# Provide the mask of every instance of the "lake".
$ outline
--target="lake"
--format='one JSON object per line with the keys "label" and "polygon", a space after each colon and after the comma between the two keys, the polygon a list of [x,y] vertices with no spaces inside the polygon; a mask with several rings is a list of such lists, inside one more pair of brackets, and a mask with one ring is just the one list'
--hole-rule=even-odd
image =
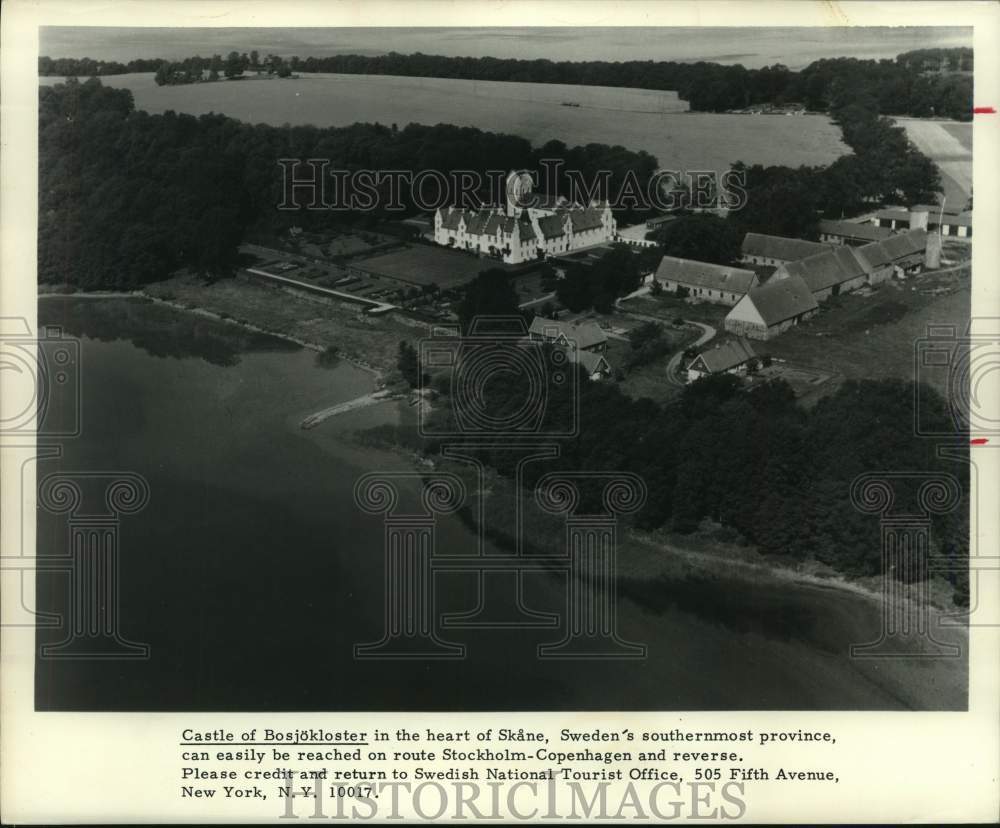
{"label": "lake", "polygon": [[[600,143],[650,152],[664,169],[726,171],[736,160],[752,164],[797,166],[827,164],[850,150],[841,142],[839,129],[825,116],[755,116],[689,112],[674,92],[603,87],[361,75],[311,74],[288,80],[253,78],[241,81],[158,87],[151,73],[102,77],[102,83],[132,90],[137,109],[159,114],[169,109],[198,115],[216,111],[249,123],[344,126],[357,122],[453,124],[523,136],[537,146],[555,138],[570,146]],[[41,84],[59,83],[63,79],[42,77]],[[580,106],[562,106],[563,101]]]}
{"label": "lake", "polygon": [[[379,639],[383,623],[383,527],[381,519],[360,513],[353,501],[353,484],[366,470],[411,470],[411,463],[397,454],[363,449],[350,439],[352,431],[404,416],[390,404],[353,412],[305,432],[298,427],[303,415],[370,391],[371,375],[346,363],[324,368],[308,350],[228,324],[141,300],[57,297],[39,301],[39,324],[59,326],[80,340],[82,435],[63,442],[63,458],[39,462],[39,480],[53,471],[132,471],[147,479],[152,497],[145,509],[120,521],[120,611],[124,636],[152,646],[148,661],[37,661],[35,706],[43,710],[256,710],[897,709],[908,708],[965,709],[964,662],[857,662],[845,657],[850,642],[872,640],[879,625],[875,603],[838,590],[788,584],[685,580],[625,584],[619,610],[622,636],[648,645],[648,658],[637,661],[546,661],[535,658],[537,644],[559,640],[560,629],[448,629],[445,636],[469,648],[460,661],[358,661],[352,646]],[[540,573],[525,577],[525,602],[535,610],[558,611],[566,599],[564,576]],[[440,612],[467,612],[476,606],[477,588],[473,575],[439,573]],[[67,518],[38,511],[39,554],[66,554]],[[475,550],[476,536],[460,517],[439,519],[438,547],[451,553]],[[68,595],[64,575],[38,576],[38,609],[64,613]],[[59,641],[59,630],[38,630],[39,643]],[[57,386],[51,405],[64,409],[71,401]],[[416,488],[403,488],[403,507],[415,500]]]}

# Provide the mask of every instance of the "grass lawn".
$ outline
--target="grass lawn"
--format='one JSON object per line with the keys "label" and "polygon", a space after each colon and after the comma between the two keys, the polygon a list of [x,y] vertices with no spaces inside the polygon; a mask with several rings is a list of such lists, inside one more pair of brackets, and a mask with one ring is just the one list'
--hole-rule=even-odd
{"label": "grass lawn", "polygon": [[[634,399],[646,397],[660,404],[670,403],[677,398],[683,389],[669,381],[667,377],[667,366],[673,355],[697,339],[701,332],[694,329],[673,330],[668,328],[668,334],[674,342],[674,347],[671,351],[649,363],[628,371],[627,376],[619,384],[621,391]],[[624,367],[630,348],[629,343],[610,339],[607,357],[613,368]]]}
{"label": "grass lawn", "polygon": [[279,334],[283,334],[323,346],[335,345],[345,356],[360,360],[376,368],[387,369],[395,365],[399,340],[416,341],[423,333],[422,329],[401,323],[390,316],[374,318],[361,314],[357,306],[307,299],[280,289],[262,286],[239,278],[222,280],[209,284],[200,279],[186,276],[176,276],[168,280],[148,285],[143,289],[150,295],[204,309]]}
{"label": "grass lawn", "polygon": [[702,302],[693,303],[664,294],[657,296],[647,295],[621,302],[623,308],[633,312],[661,318],[668,322],[672,322],[678,317],[701,322],[721,328],[725,317],[731,308],[725,305]]}

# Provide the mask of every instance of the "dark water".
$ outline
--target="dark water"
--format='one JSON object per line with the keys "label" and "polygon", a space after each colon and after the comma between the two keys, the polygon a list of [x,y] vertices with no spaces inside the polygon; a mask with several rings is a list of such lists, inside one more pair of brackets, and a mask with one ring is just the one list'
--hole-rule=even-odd
{"label": "dark water", "polygon": [[[142,511],[120,519],[120,616],[123,635],[152,647],[147,661],[37,660],[36,706],[46,710],[260,710],[831,709],[965,708],[964,682],[953,680],[965,664],[883,665],[881,670],[845,658],[849,642],[874,639],[878,619],[872,603],[830,590],[704,581],[627,582],[622,585],[621,632],[626,639],[647,643],[648,658],[637,661],[547,661],[536,658],[536,645],[560,639],[561,629],[448,629],[440,634],[468,648],[459,661],[358,661],[352,647],[380,638],[383,624],[383,524],[354,506],[353,484],[364,471],[412,468],[396,455],[362,449],[343,439],[350,431],[399,417],[391,404],[355,411],[305,433],[297,426],[304,415],[371,390],[371,376],[347,364],[324,369],[310,351],[191,314],[132,300],[43,299],[39,323],[56,325],[81,338],[82,435],[64,442],[63,458],[39,463],[39,481],[52,471],[134,471],[149,481],[150,501]],[[438,574],[439,614],[474,609],[477,583],[469,574]],[[525,602],[537,611],[557,611],[566,600],[563,576],[539,574],[525,578]],[[452,554],[474,551],[477,538],[457,516],[439,521],[438,547]],[[67,518],[39,511],[39,554],[66,554]],[[65,613],[68,579],[57,574],[38,577],[38,608]],[[39,644],[61,640],[60,630],[38,630]],[[69,403],[56,393],[55,408]]]}

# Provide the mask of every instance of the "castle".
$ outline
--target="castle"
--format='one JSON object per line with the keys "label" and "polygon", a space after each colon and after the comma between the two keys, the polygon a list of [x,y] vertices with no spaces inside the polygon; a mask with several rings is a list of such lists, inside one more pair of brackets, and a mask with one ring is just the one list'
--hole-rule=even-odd
{"label": "castle", "polygon": [[483,207],[475,210],[451,208],[437,210],[434,223],[434,240],[438,244],[492,256],[510,264],[561,254],[612,240],[617,229],[609,204],[593,202],[589,207],[570,203],[564,198],[553,199],[531,193],[532,179],[526,172],[511,172],[506,181],[506,207]]}

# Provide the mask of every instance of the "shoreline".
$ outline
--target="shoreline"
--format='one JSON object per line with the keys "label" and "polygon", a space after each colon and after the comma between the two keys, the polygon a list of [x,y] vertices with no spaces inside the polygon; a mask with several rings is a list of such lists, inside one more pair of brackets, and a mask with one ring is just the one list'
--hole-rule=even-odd
{"label": "shoreline", "polygon": [[[814,561],[807,561],[797,566],[763,556],[754,549],[726,542],[695,538],[694,542],[715,544],[717,550],[713,551],[678,544],[677,539],[662,530],[647,531],[627,529],[622,535],[618,551],[618,581],[628,580],[651,584],[662,578],[679,581],[689,574],[715,579],[760,585],[763,580],[772,585],[787,585],[844,594],[859,598],[882,609],[883,594],[880,584],[881,576],[853,579],[831,568]],[[938,594],[931,594],[927,602],[928,609],[937,617],[960,615],[968,610],[949,602],[953,591],[949,587],[939,587]],[[399,445],[381,447],[408,462],[419,472],[439,467],[440,463]],[[360,444],[356,437],[352,433],[338,435],[343,441]],[[907,590],[906,601],[913,601],[912,590]],[[966,630],[965,626],[955,624],[947,628]]]}
{"label": "shoreline", "polygon": [[[662,578],[678,581],[689,575],[758,584],[763,580],[772,585],[788,585],[850,595],[882,607],[883,595],[881,589],[860,579],[852,579],[828,567],[824,574],[805,571],[802,565],[791,566],[729,543],[715,542],[720,549],[713,551],[681,545],[661,531],[645,532],[632,529],[626,532],[619,550],[619,578],[650,584]],[[39,293],[37,298],[140,299],[222,322],[228,322],[251,332],[278,337],[319,353],[325,352],[325,346],[285,333],[277,332],[196,306],[135,291],[84,291]],[[427,471],[429,463],[438,464],[402,446],[383,446],[419,471]],[[960,614],[965,610],[957,605],[944,606],[939,596],[932,595],[926,605],[937,618]],[[383,387],[384,373],[363,361],[338,355],[342,359],[372,375],[376,394]],[[360,444],[353,432],[336,434],[338,441],[356,446]],[[320,427],[328,418],[324,417],[310,426],[310,430]],[[956,624],[947,628],[967,631],[964,625]],[[640,563],[641,572],[629,571]],[[820,567],[814,562],[805,562],[805,566]],[[630,563],[631,567],[621,567],[622,563]],[[905,601],[914,600],[908,593]],[[379,402],[394,401],[390,397]]]}
{"label": "shoreline", "polygon": [[[140,289],[135,291],[95,291],[45,292],[39,291],[37,295],[38,300],[56,298],[116,299],[143,299],[155,304],[167,306],[179,311],[195,314],[221,322],[231,324],[251,332],[277,337],[318,353],[324,353],[327,349],[323,345],[300,338],[288,333],[263,328],[247,321],[235,319],[230,315],[224,315],[199,306],[193,306],[176,300],[166,299],[149,294]],[[337,358],[371,374],[376,392],[384,386],[384,371],[361,360],[338,353]]]}

